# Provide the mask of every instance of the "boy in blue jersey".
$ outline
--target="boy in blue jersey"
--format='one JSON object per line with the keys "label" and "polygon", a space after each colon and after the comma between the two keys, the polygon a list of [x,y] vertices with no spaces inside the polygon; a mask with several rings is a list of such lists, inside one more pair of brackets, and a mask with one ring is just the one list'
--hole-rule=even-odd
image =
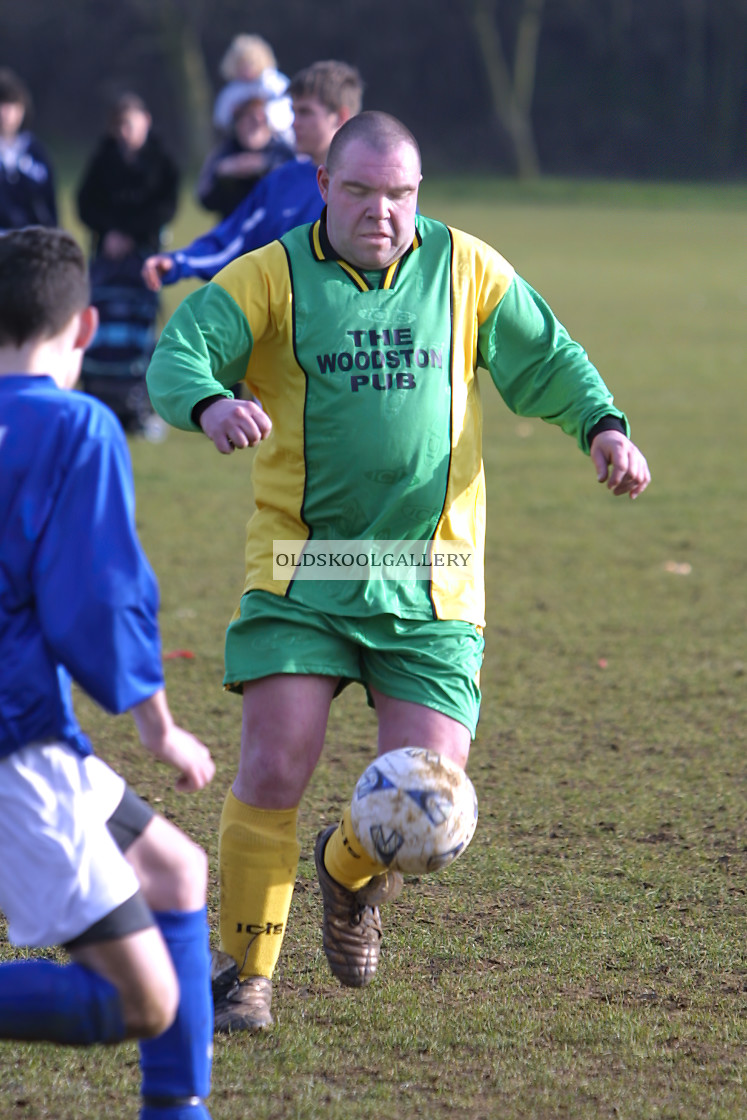
{"label": "boy in blue jersey", "polygon": [[211,780],[215,768],[206,746],[173,722],[164,688],[157,617],[158,587],[135,532],[132,472],[125,439],[114,414],[92,397],[72,392],[84,350],[96,330],[84,254],[64,231],[30,227],[0,236],[0,766],[0,904],[12,943],[27,947],[62,946],[71,958],[66,965],[32,957],[0,964],[0,1039],[41,1040],[76,1046],[140,1038],[142,1081],[141,1120],[207,1120],[213,1027],[206,903],[207,860],[203,851],[147,805],[94,752],[75,718],[71,701],[71,678],[109,712],[131,711],[145,750],[178,770],[177,789],[198,791]]}
{"label": "boy in blue jersey", "polygon": [[297,151],[302,158],[290,161],[266,175],[223,222],[182,250],[150,256],[143,266],[143,279],[153,292],[189,276],[208,280],[233,259],[274,240],[298,225],[315,220],[320,216],[323,204],[317,183],[317,168],[324,160],[332,138],[338,129],[361,109],[363,84],[357,69],[343,62],[330,60],[315,63],[295,75],[289,88],[294,110],[294,129]]}

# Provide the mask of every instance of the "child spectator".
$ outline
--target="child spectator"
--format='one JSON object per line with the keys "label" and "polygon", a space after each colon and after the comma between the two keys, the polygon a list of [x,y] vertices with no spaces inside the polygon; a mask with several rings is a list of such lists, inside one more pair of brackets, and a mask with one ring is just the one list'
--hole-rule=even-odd
{"label": "child spectator", "polygon": [[271,130],[268,115],[268,107],[271,102],[271,96],[261,78],[255,81],[232,83],[231,97],[224,99],[225,108],[234,101],[231,134],[223,139],[205,161],[197,184],[197,196],[204,209],[218,212],[223,219],[232,212],[263,176],[294,157],[294,148]]}
{"label": "child spectator", "polygon": [[42,145],[31,132],[23,128],[31,114],[32,100],[26,85],[12,70],[2,67],[0,71],[0,231],[20,228],[30,225],[55,227],[58,223],[53,170],[48,157]]}
{"label": "child spectator", "polygon": [[263,38],[257,35],[239,34],[233,39],[220,64],[220,72],[226,84],[219,93],[214,106],[213,123],[219,133],[229,134],[232,127],[233,112],[241,95],[240,85],[260,81],[268,97],[267,115],[270,127],[274,133],[292,145],[294,141],[292,130],[293,114],[290,98],[285,94],[289,84],[288,76],[278,71],[274,51]]}
{"label": "child spectator", "polygon": [[177,168],[152,128],[152,118],[143,100],[134,93],[124,93],[114,102],[108,133],[99,143],[84,174],[77,196],[80,219],[92,231],[91,297],[101,319],[96,337],[83,358],[82,388],[105,402],[117,415],[126,431],[153,439],[161,439],[166,430],[152,410],[145,385],[144,374],[155,343],[155,326],[159,303],[146,288],[140,276],[143,260],[160,247],[163,227],[173,218],[177,207],[179,178]]}
{"label": "child spectator", "polygon": [[145,256],[159,248],[163,228],[173,217],[177,209],[179,178],[176,166],[152,128],[151,115],[142,99],[134,93],[123,93],[115,102],[110,116],[108,133],[100,141],[83,176],[77,195],[78,210],[82,222],[92,231],[94,255],[119,260],[135,252]]}

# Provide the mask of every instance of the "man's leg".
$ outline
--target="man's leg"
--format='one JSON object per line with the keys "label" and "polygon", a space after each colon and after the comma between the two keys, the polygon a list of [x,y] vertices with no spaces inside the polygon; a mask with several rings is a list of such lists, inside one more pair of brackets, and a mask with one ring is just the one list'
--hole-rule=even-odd
{"label": "man's leg", "polygon": [[[73,961],[64,967],[36,959],[0,966],[0,1037],[42,1039],[77,1045],[115,1042],[131,1036],[147,1040],[142,1042],[144,1092],[157,1094],[157,1112],[144,1105],[143,1120],[206,1120],[209,1114],[199,1098],[209,1093],[212,1022],[206,913],[207,858],[200,848],[141,801],[109,767],[94,757],[82,758],[63,745],[53,744],[22,750],[0,763],[0,853],[14,855],[0,870],[0,896],[15,943],[37,945],[63,944]],[[26,882],[36,882],[36,894],[29,894]]]}
{"label": "man's leg", "polygon": [[[325,904],[324,927],[324,949],[333,974],[346,986],[362,987],[370,983],[377,971],[382,933],[379,905],[396,897],[403,883],[399,872],[391,872],[368,855],[354,834],[349,806],[337,827],[332,826],[319,834],[315,854],[318,874]],[[422,746],[448,757],[464,768],[469,753],[471,734],[467,727],[451,717],[420,704],[391,697],[371,687],[378,719],[378,753],[383,754],[409,745]]]}
{"label": "man's leg", "polygon": [[[154,816],[124,853],[142,885],[142,891],[157,925],[129,939],[72,945],[73,968],[84,966],[119,990],[128,1037],[140,1037],[140,1061],[142,1076],[142,1120],[209,1120],[204,1101],[210,1090],[213,1046],[213,1003],[209,986],[209,954],[206,906],[207,862],[205,852],[161,816]],[[143,1008],[161,1008],[161,1017],[155,1024],[143,1019]]]}
{"label": "man's leg", "polygon": [[142,885],[143,896],[150,907],[157,926],[148,931],[156,941],[135,959],[132,947],[109,941],[75,946],[70,951],[74,959],[119,987],[125,1010],[130,1002],[138,1003],[163,989],[163,977],[173,977],[173,995],[168,1005],[169,1015],[157,1030],[132,1032],[140,1040],[143,1106],[140,1120],[204,1120],[209,1116],[203,1101],[210,1093],[213,1024],[209,977],[210,965],[206,911],[207,860],[204,852],[168,821],[156,815],[126,849],[126,856]]}
{"label": "man's leg", "polygon": [[178,987],[169,956],[154,926],[106,943],[95,966],[84,953],[70,965],[58,965],[40,958],[0,964],[0,1038],[35,1041],[48,1041],[65,1045],[112,1044],[126,1039],[158,1034],[167,1028],[175,1012],[178,999]]}
{"label": "man's leg", "polygon": [[258,1030],[271,1026],[272,975],[280,953],[294,889],[299,853],[296,831],[298,807],[322,751],[331,701],[338,678],[318,675],[278,674],[245,684],[243,692],[243,718],[240,762],[236,779],[225,800],[220,829],[220,947],[237,962],[241,984],[216,1003],[216,1030]]}
{"label": "man's leg", "polygon": [[210,958],[206,909],[207,861],[205,853],[179,830],[161,817],[155,817],[127,850],[127,857],[137,874],[166,946],[178,981],[179,999],[173,1022],[163,1034],[140,1042],[143,1106],[140,1120],[207,1120],[208,1113],[203,1101],[209,1095],[212,1058],[213,1010],[210,988]]}
{"label": "man's leg", "polygon": [[102,942],[101,968],[83,950],[65,967],[37,958],[0,965],[0,1037],[36,1039],[74,1045],[115,1042],[125,1038],[157,1034],[167,1028],[176,1011],[179,984],[134,871],[122,857],[123,846],[110,823],[121,818],[123,805],[135,805],[136,824],[129,834],[130,843],[153,814],[99,758],[83,758],[63,744],[52,743],[25,748],[0,761],[0,905],[6,913],[11,940],[20,945],[43,946],[61,944],[70,950]]}

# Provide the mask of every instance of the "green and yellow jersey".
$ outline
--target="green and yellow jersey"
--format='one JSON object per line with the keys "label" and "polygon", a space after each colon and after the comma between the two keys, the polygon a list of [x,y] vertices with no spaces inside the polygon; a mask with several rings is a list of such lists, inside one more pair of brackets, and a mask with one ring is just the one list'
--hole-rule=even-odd
{"label": "green and yellow jersey", "polygon": [[[588,453],[588,434],[601,419],[612,416],[628,427],[595,367],[542,300],[499,253],[478,239],[419,215],[413,245],[389,270],[367,274],[336,258],[327,238],[324,217],[232,262],[207,285],[186,298],[165,326],[148,372],[148,386],[155,408],[172,426],[195,431],[192,408],[243,379],[272,419],[273,430],[254,455],[253,484],[256,509],[248,524],[245,591],[261,589],[333,614],[359,617],[386,612],[403,618],[456,619],[484,625],[483,557],[485,526],[485,497],[478,367],[486,369],[510,410],[557,424]],[[292,567],[286,575],[273,568],[273,542],[288,541],[418,541],[444,554],[455,541],[471,550],[475,560],[466,569],[430,567],[430,579],[416,579],[404,568],[397,579],[303,580]]]}

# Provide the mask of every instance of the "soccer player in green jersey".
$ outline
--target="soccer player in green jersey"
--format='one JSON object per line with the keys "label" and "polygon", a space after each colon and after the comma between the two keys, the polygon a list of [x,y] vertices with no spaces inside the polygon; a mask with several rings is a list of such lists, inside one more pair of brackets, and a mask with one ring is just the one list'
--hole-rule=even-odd
{"label": "soccer player in green jersey", "polygon": [[[164,330],[147,378],[154,405],[170,424],[206,433],[221,453],[258,445],[252,477],[257,508],[248,526],[245,592],[227,632],[225,686],[243,694],[243,729],[238,773],[220,819],[221,946],[239,966],[239,982],[215,1009],[218,1030],[259,1030],[271,1025],[271,979],[286,927],[299,854],[295,831],[299,804],[321,754],[331,700],[348,681],[363,682],[377,715],[379,753],[412,744],[429,748],[465,767],[478,716],[484,617],[483,564],[485,505],[477,367],[485,368],[509,407],[518,414],[543,418],[572,436],[614,495],[639,496],[651,480],[645,458],[628,437],[628,424],[596,369],[541,298],[491,246],[416,212],[421,170],[419,147],[409,130],[387,114],[366,111],[340,128],[317,175],[325,209],[320,219],[236,260],[182,304]],[[348,809],[340,823],[321,832],[314,851],[324,904],[324,947],[332,972],[345,985],[364,987],[376,972],[381,936],[380,903],[394,896],[402,880],[366,855],[353,832]],[[228,387],[244,377],[256,400],[234,400]],[[377,570],[389,557],[388,579]]]}

